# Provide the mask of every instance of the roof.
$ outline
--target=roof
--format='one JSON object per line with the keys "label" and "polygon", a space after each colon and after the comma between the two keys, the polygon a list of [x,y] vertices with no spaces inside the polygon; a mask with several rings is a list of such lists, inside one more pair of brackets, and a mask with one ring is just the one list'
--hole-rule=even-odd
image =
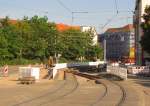
{"label": "roof", "polygon": [[[56,29],[57,27],[58,31],[64,31],[69,29],[73,29],[80,30],[80,26],[71,26],[61,23],[57,24],[56,25]],[[17,21],[19,20],[11,19],[10,18],[9,23],[13,24],[17,24]],[[0,19],[4,19],[2,18],[0,18]]]}
{"label": "roof", "polygon": [[61,24],[56,24],[57,29],[60,31],[64,31],[69,29],[73,29],[80,30],[80,26],[70,26],[65,24],[59,23]]}
{"label": "roof", "polygon": [[134,29],[133,24],[128,24],[128,25],[118,28],[109,28],[106,32],[110,33],[115,32],[129,32]]}
{"label": "roof", "polygon": [[[17,20],[13,19],[9,19],[8,22],[12,24],[16,24],[17,22]],[[4,19],[5,18],[0,18],[0,20]]]}
{"label": "roof", "polygon": [[12,19],[8,21],[12,24],[16,24],[17,22],[17,20],[14,20]]}

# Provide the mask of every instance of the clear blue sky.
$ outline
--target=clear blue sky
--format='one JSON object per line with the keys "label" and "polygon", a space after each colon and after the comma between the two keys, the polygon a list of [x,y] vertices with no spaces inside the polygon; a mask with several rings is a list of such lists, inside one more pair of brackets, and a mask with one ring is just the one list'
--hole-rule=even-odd
{"label": "clear blue sky", "polygon": [[[86,25],[95,26],[98,32],[101,32],[111,27],[120,27],[126,24],[131,23],[132,23],[132,12],[126,12],[129,11],[133,11],[134,9],[135,4],[135,0],[116,0],[117,2],[117,7],[115,4],[115,0],[0,0],[0,17],[2,18],[6,16],[9,16],[10,18],[17,19],[22,19],[23,16],[26,16],[31,17],[35,15],[41,16],[45,16],[46,15],[49,19],[49,21],[52,21],[58,23],[63,23],[71,25],[72,17],[71,12],[81,12],[79,11],[85,12],[89,12],[87,13],[74,13],[74,18],[73,25]],[[109,20],[114,16],[113,20],[107,24],[108,20]],[[116,15],[118,9],[119,12],[120,10],[119,14]],[[103,30],[102,28],[106,23],[106,25]]]}

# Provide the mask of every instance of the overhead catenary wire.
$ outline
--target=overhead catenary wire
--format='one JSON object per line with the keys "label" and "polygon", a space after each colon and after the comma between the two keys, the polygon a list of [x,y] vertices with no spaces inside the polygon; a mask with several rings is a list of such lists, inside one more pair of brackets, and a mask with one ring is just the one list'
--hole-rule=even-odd
{"label": "overhead catenary wire", "polygon": [[102,30],[103,29],[111,22],[115,19],[118,14],[113,15],[109,20],[108,18],[108,21],[102,26]]}
{"label": "overhead catenary wire", "polygon": [[[128,10],[119,10],[118,8],[118,4],[117,0],[114,0],[115,12],[115,13],[111,18],[107,20],[105,24],[101,27],[103,29],[108,25],[117,17],[119,13],[129,12],[132,13],[132,11]],[[61,0],[57,0],[58,3],[72,15],[72,18],[71,25],[73,25],[73,23],[75,16],[74,18],[74,13],[85,13],[80,11],[73,11],[64,4]],[[110,10],[106,11],[93,11],[89,12],[91,11],[86,12],[86,13],[90,14],[94,14],[99,13],[101,14],[105,12],[106,13],[112,13],[112,11]]]}
{"label": "overhead catenary wire", "polygon": [[[119,11],[118,9],[118,5],[117,0],[114,0],[115,10],[116,10],[116,14],[111,17],[103,26],[102,28],[104,28],[111,22],[112,22],[115,17],[117,17],[118,14],[122,12],[131,12],[129,11]],[[72,24],[73,26],[73,22],[75,17],[74,18],[74,13],[86,13],[84,12],[77,11],[79,12],[77,12],[73,11],[64,4],[61,0],[57,0],[58,3],[69,12],[72,16],[71,26]],[[94,13],[102,13],[102,11],[95,11],[97,12],[90,11],[92,12],[88,11],[88,12],[85,12],[91,14]],[[105,12],[110,13],[108,12],[112,13],[112,11],[103,11],[103,12],[107,13]]]}
{"label": "overhead catenary wire", "polygon": [[[118,18],[116,14],[116,18],[114,14],[118,13],[120,15],[126,13],[133,13],[133,12],[132,8],[128,8],[127,10],[121,10],[121,6],[119,9],[120,3],[120,1],[118,0],[112,0],[113,2],[113,6],[114,8],[110,10],[111,9],[106,8],[104,11],[104,9],[90,10],[89,8],[88,13],[88,15],[78,15],[77,13],[73,13],[74,11],[75,10],[81,9],[79,8],[75,9],[67,3],[66,0],[57,0],[55,1],[59,6],[63,7],[61,9],[63,8],[63,11],[67,11],[65,12],[69,14],[69,17],[62,17],[60,18],[68,21],[69,20],[71,24],[72,25],[76,23],[76,25],[81,25],[81,21],[80,24],[78,20],[83,20],[84,18],[84,22],[82,23],[83,27],[85,25],[97,24],[101,24],[99,23],[103,24],[100,29],[105,28],[111,26],[108,24],[111,24],[117,21],[122,21],[122,19],[130,19],[128,18],[122,18],[116,19]],[[39,8],[34,9],[36,8],[33,9],[19,5],[16,6],[19,7],[21,6],[20,10],[21,9],[34,13],[33,12],[37,14],[38,15],[46,15],[44,16],[52,14],[54,14],[49,12],[52,12],[50,11],[49,10],[45,8],[44,10],[41,8],[37,9]],[[101,17],[98,19],[102,20],[103,16],[105,21],[104,21],[101,23],[101,21],[97,23],[94,22],[98,20],[97,17]],[[105,18],[104,14],[105,15],[105,14],[107,15],[108,13],[109,18]],[[72,21],[70,18],[70,13],[72,17]],[[85,24],[86,20],[88,20],[87,24],[86,22]],[[77,20],[75,23],[74,20]],[[54,13],[55,14],[56,13],[57,16],[57,12]],[[102,16],[98,16],[98,15],[102,15]],[[124,15],[122,16],[127,16],[125,15]]]}
{"label": "overhead catenary wire", "polygon": [[67,7],[61,0],[56,0],[58,3],[70,13],[72,14],[72,10]]}
{"label": "overhead catenary wire", "polygon": [[102,27],[103,30],[109,23],[110,23],[118,16],[119,12],[117,2],[117,0],[114,0],[115,3],[113,4],[115,4],[116,14],[114,15],[109,19],[108,20]]}
{"label": "overhead catenary wire", "polygon": [[115,6],[117,15],[119,12],[117,2],[117,0],[115,0]]}

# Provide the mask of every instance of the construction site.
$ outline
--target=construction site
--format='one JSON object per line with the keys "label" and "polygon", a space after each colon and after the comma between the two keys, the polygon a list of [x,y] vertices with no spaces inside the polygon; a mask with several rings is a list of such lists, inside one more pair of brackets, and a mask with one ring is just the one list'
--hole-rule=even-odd
{"label": "construction site", "polygon": [[[0,89],[1,93],[0,98],[0,105],[3,106],[63,106],[61,105],[70,106],[117,106],[122,106],[120,105],[127,106],[149,106],[150,104],[149,100],[150,96],[150,92],[149,85],[150,84],[149,79],[139,78],[141,79],[134,77],[129,78],[126,80],[117,80],[107,79],[107,77],[105,77],[96,73],[92,73],[82,72],[83,68],[80,69],[82,70],[75,70],[71,68],[65,68],[59,69],[55,78],[50,78],[48,75],[48,70],[42,65],[31,65],[26,68],[26,69],[35,67],[40,69],[39,71],[38,78],[32,76],[36,75],[31,75],[29,73],[27,78],[27,72],[22,75],[26,76],[21,78],[20,73],[20,67],[24,67],[26,66],[9,66],[7,76],[5,73],[5,75],[1,73],[0,82]],[[88,70],[89,67],[87,68],[84,67],[84,70]],[[3,70],[2,67],[1,70]]]}

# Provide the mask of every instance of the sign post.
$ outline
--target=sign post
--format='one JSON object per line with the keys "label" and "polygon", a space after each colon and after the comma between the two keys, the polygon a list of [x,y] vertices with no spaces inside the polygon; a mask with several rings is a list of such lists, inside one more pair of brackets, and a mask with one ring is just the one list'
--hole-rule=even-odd
{"label": "sign post", "polygon": [[5,65],[3,69],[3,75],[4,77],[8,77],[8,65]]}

